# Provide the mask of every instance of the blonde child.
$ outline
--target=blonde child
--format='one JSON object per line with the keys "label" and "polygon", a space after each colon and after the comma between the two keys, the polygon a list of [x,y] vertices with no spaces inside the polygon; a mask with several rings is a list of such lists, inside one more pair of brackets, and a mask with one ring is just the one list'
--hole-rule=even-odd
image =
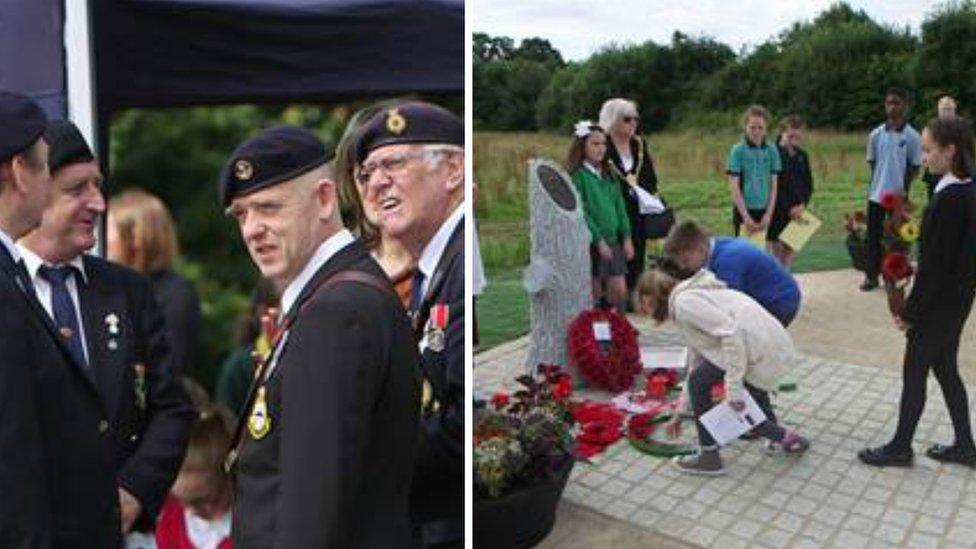
{"label": "blonde child", "polygon": [[[710,271],[703,269],[682,282],[657,267],[642,275],[637,288],[641,310],[660,323],[670,318],[682,334],[689,349],[690,368],[681,401],[692,406],[696,422],[700,446],[699,454],[676,459],[675,466],[683,473],[713,476],[723,474],[724,470],[717,442],[697,420],[712,407],[711,386],[724,381],[726,399],[735,410],[742,410],[747,391],[768,418],[753,428],[752,433],[770,440],[769,452],[801,455],[809,446],[809,441],[793,430],[785,428],[775,422],[768,393],[788,370],[796,352],[787,330],[757,302],[745,294],[729,288]],[[680,430],[680,416],[676,416],[667,426],[669,434],[676,435]]]}
{"label": "blonde child", "polygon": [[744,133],[743,139],[731,147],[727,162],[727,172],[733,207],[733,224],[735,236],[739,236],[741,227],[744,226],[748,235],[769,230],[777,198],[777,182],[781,167],[780,154],[775,144],[767,143],[765,139],[770,117],[766,109],[758,105],[753,105],[746,110],[742,118]]}
{"label": "blonde child", "polygon": [[198,409],[198,416],[191,428],[186,456],[170,494],[163,506],[156,529],[156,542],[159,549],[233,549],[230,538],[231,524],[232,489],[230,476],[224,472],[223,463],[233,435],[234,422],[232,414],[224,405],[217,403],[204,403]]}

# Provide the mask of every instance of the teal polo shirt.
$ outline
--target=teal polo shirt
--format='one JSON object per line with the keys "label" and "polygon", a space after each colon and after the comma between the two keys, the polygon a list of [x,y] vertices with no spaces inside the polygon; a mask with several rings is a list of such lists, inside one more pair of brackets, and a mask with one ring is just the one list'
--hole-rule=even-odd
{"label": "teal polo shirt", "polygon": [[780,155],[776,147],[764,141],[758,145],[754,144],[744,138],[730,149],[727,163],[727,174],[738,176],[746,208],[753,210],[764,209],[768,206],[771,184],[773,175],[781,172],[782,168]]}

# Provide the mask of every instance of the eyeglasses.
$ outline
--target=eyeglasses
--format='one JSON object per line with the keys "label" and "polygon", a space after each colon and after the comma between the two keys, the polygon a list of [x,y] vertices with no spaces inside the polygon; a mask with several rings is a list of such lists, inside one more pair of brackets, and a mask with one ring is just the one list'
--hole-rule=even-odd
{"label": "eyeglasses", "polygon": [[639,117],[635,115],[636,116],[625,116],[622,118],[623,122],[628,123],[635,123],[639,121]]}
{"label": "eyeglasses", "polygon": [[424,150],[416,151],[390,155],[375,162],[371,162],[364,164],[355,174],[355,178],[358,184],[365,186],[370,182],[375,174],[380,170],[387,175],[396,175],[402,172],[406,167],[408,163],[414,160],[426,157],[432,151]]}

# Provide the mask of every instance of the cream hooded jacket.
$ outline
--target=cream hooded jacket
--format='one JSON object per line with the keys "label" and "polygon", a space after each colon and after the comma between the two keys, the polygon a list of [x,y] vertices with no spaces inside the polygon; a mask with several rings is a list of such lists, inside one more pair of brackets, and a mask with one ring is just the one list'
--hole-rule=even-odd
{"label": "cream hooded jacket", "polygon": [[[727,395],[739,395],[744,389],[744,382],[767,391],[776,388],[777,382],[792,366],[796,359],[796,351],[790,336],[784,327],[760,305],[746,294],[729,288],[710,271],[703,269],[692,277],[678,284],[672,292],[669,302],[670,315],[689,347],[688,373],[703,360],[707,361],[724,370]],[[690,404],[685,383],[685,393],[682,399],[686,405]]]}

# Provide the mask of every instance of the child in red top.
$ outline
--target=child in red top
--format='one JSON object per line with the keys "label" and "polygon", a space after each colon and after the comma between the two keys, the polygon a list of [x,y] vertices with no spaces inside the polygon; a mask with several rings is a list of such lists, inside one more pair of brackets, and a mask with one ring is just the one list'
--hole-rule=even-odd
{"label": "child in red top", "polygon": [[232,549],[230,534],[232,495],[230,479],[223,469],[223,463],[226,451],[230,444],[233,431],[232,414],[221,404],[208,403],[202,406],[190,434],[187,453],[178,476],[161,511],[156,530],[157,549]]}

